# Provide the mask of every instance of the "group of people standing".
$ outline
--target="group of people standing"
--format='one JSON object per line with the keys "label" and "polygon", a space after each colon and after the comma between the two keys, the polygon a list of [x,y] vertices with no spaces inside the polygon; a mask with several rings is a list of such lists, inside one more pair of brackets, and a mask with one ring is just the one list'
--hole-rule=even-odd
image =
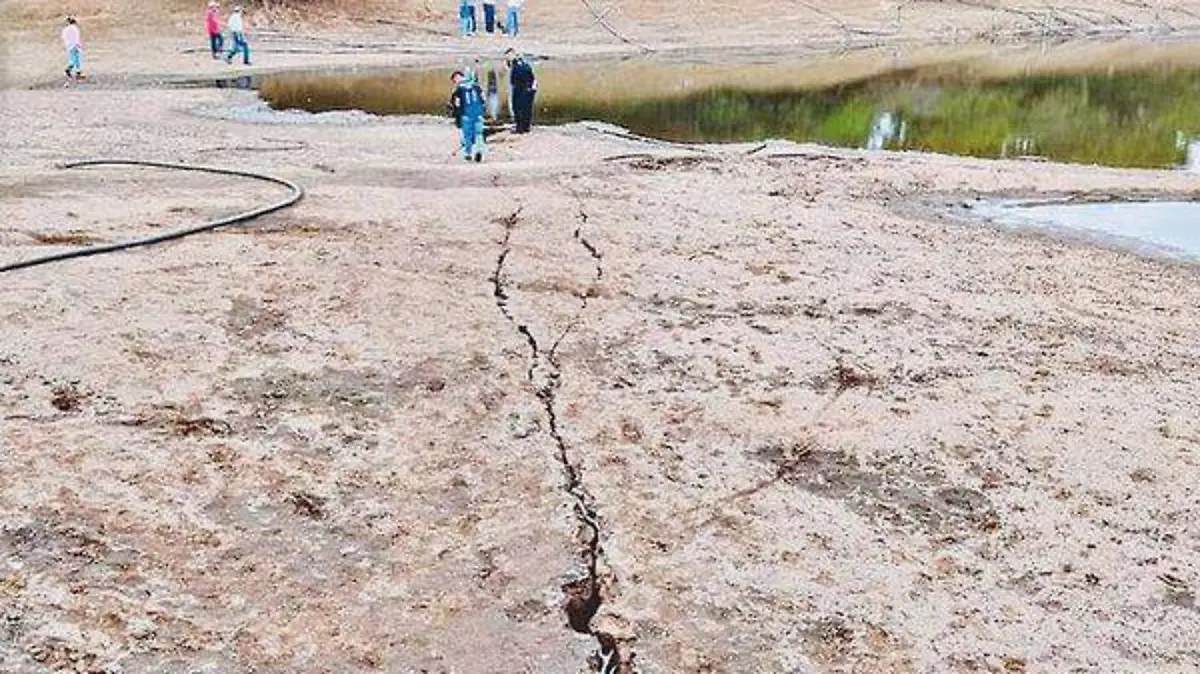
{"label": "group of people standing", "polygon": [[[230,34],[230,48],[224,55],[225,62],[230,63],[237,54],[241,52],[244,65],[251,65],[249,44],[246,38],[245,21],[240,4],[234,6],[225,24]],[[205,13],[205,27],[213,59],[221,58],[225,40],[221,22],[220,6],[218,0],[209,0]]]}
{"label": "group of people standing", "polygon": [[520,15],[524,0],[506,0],[504,16],[502,23],[497,13],[497,6],[495,0],[460,0],[459,10],[460,28],[460,34],[464,37],[474,36],[480,32],[478,20],[481,12],[483,21],[483,31],[489,34],[493,34],[497,31],[510,37],[514,37],[519,34],[520,24]]}
{"label": "group of people standing", "polygon": [[[223,57],[228,64],[240,52],[244,65],[251,65],[249,44],[246,38],[246,25],[241,6],[235,4],[224,25],[229,33],[229,52],[223,52],[225,40],[218,0],[209,0],[205,12],[205,30],[208,37],[212,58],[217,59]],[[67,58],[65,72],[68,79],[72,81],[82,79],[83,50],[81,29],[76,19],[72,16],[68,16],[60,34]]]}
{"label": "group of people standing", "polygon": [[[454,88],[448,107],[461,133],[460,146],[464,159],[481,163],[485,150],[485,116],[498,122],[500,112],[499,75],[493,65],[486,74],[486,93],[479,80],[479,63],[476,59],[476,67],[455,71],[452,76]],[[527,133],[531,130],[537,83],[533,68],[526,58],[510,48],[504,53],[509,72],[509,103],[514,123],[514,133]],[[225,23],[230,43],[228,51],[223,51],[226,42],[222,25],[219,0],[209,0],[205,12],[205,30],[209,40],[209,48],[214,59],[223,57],[228,63],[241,52],[245,66],[250,64],[250,50],[245,34],[246,26],[240,5],[235,4]],[[67,56],[66,76],[73,81],[81,78],[83,53],[81,30],[75,18],[68,16],[61,32],[61,37]],[[506,22],[501,31],[511,36],[517,34],[522,0],[508,0]],[[474,34],[475,0],[461,0],[463,9],[463,35]],[[491,34],[497,25],[494,2],[483,2],[485,31]]]}
{"label": "group of people standing", "polygon": [[[494,66],[487,71],[486,90],[479,80],[478,67],[455,71],[451,77],[454,86],[448,108],[460,132],[460,148],[463,158],[468,161],[481,162],[486,148],[485,135],[485,115],[494,121],[499,119],[500,100],[499,95],[499,77]],[[535,95],[537,91],[537,81],[532,66],[525,58],[510,48],[505,54],[509,72],[509,101],[515,124],[514,133],[527,133],[531,130]]]}
{"label": "group of people standing", "polygon": [[[205,30],[213,59],[223,58],[228,64],[240,53],[244,65],[251,65],[250,47],[246,37],[246,24],[241,5],[234,5],[222,28],[221,8],[218,0],[209,0],[204,15]],[[505,0],[503,22],[497,14],[497,4],[495,0],[460,0],[460,31],[462,36],[474,36],[480,32],[478,17],[482,14],[483,32],[494,35],[497,31],[510,37],[518,36],[520,29],[520,17],[524,0]],[[60,36],[67,56],[66,76],[72,80],[82,79],[83,50],[81,30],[75,18],[68,15]],[[228,30],[228,40],[224,34]],[[228,50],[224,50],[228,41]]]}

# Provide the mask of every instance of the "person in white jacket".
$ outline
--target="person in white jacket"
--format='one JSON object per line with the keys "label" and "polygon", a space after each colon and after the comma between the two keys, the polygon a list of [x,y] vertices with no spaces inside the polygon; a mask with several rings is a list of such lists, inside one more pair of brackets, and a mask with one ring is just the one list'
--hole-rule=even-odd
{"label": "person in white jacket", "polygon": [[510,37],[514,37],[518,35],[519,31],[519,19],[524,0],[507,0],[504,32]]}
{"label": "person in white jacket", "polygon": [[67,56],[68,63],[65,70],[66,76],[70,79],[78,79],[82,77],[82,49],[81,32],[76,20],[68,15],[61,33],[61,37]]}
{"label": "person in white jacket", "polygon": [[233,58],[238,52],[242,52],[244,65],[251,66],[250,49],[245,34],[245,24],[241,6],[237,5],[233,9],[227,21],[226,25],[231,35],[231,47],[225,57],[226,63],[231,63]]}

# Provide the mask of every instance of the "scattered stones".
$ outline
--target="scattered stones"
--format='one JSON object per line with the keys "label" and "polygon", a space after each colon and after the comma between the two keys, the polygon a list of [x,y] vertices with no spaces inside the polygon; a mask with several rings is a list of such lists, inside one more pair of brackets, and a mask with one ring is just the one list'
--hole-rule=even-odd
{"label": "scattered stones", "polygon": [[326,505],[328,499],[305,491],[293,491],[288,496],[288,500],[292,505],[296,513],[305,517],[316,520],[322,520],[327,516]]}
{"label": "scattered stones", "polygon": [[1155,482],[1157,479],[1157,473],[1151,468],[1147,467],[1144,467],[1133,470],[1130,474],[1130,478],[1133,482],[1142,484]]}
{"label": "scattered stones", "polygon": [[69,382],[54,385],[51,391],[51,398],[50,403],[56,409],[63,412],[72,413],[80,411],[84,400],[88,397],[87,393],[82,391],[78,386],[78,382]]}

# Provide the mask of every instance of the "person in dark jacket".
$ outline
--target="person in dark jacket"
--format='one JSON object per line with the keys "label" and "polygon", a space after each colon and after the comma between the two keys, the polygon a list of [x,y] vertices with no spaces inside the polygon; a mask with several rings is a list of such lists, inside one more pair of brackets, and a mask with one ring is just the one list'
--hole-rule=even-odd
{"label": "person in dark jacket", "polygon": [[524,57],[517,54],[511,48],[505,53],[509,60],[510,74],[510,92],[515,123],[515,133],[527,133],[531,130],[535,95],[537,91],[537,81],[532,67]]}
{"label": "person in dark jacket", "polygon": [[482,5],[484,17],[484,27],[487,34],[494,34],[496,26],[496,6],[494,0],[483,0]]}
{"label": "person in dark jacket", "polygon": [[465,160],[478,162],[482,161],[484,150],[484,112],[485,108],[483,92],[473,74],[466,75],[461,71],[455,71],[451,77],[455,87],[448,106],[457,126],[461,132],[460,146]]}

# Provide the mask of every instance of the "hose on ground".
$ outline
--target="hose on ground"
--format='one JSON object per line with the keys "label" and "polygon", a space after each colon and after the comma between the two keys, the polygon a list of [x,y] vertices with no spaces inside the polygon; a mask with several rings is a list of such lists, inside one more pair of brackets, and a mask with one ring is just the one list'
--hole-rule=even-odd
{"label": "hose on ground", "polygon": [[295,205],[304,197],[304,189],[296,183],[286,179],[258,172],[224,168],[165,162],[119,159],[93,159],[62,164],[60,168],[69,169],[98,166],[135,166],[197,172],[246,178],[287,187],[291,193],[283,200],[258,208],[215,220],[149,237],[102,245],[80,248],[34,258],[0,266],[0,273],[19,270],[61,261],[127,250],[175,240],[227,226],[246,222]]}

